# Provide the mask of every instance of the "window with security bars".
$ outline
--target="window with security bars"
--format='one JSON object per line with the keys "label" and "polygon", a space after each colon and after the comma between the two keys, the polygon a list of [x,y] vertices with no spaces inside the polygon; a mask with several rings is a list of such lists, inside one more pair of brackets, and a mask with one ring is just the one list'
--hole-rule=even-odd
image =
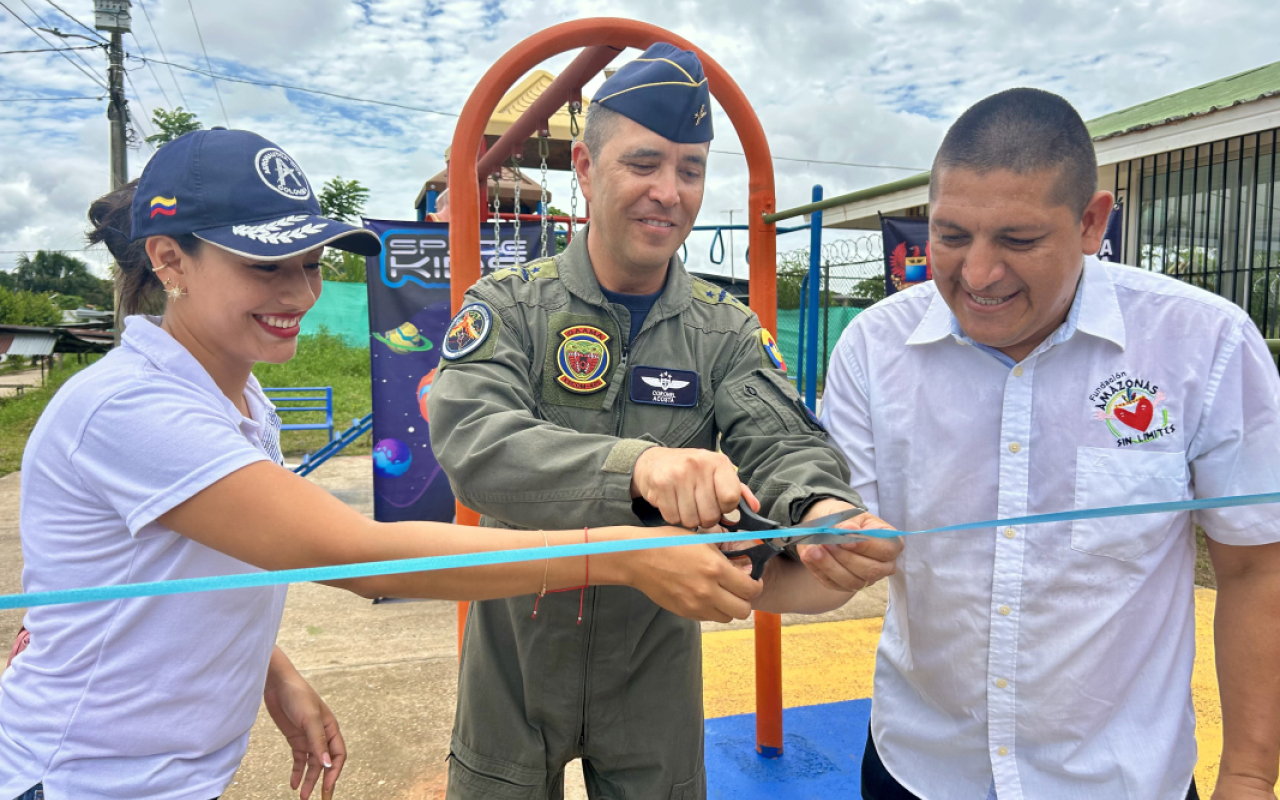
{"label": "window with security bars", "polygon": [[1117,197],[1124,206],[1126,227],[1133,233],[1125,237],[1123,262],[1169,275],[1233,300],[1248,312],[1266,338],[1280,338],[1280,216],[1277,207],[1278,172],[1276,162],[1277,130],[1271,129],[1116,164]]}

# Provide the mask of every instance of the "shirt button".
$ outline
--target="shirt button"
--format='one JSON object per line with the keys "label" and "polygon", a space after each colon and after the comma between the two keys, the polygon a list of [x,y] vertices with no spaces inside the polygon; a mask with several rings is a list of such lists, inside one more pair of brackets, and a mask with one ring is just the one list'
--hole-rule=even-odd
{"label": "shirt button", "polygon": [[996,681],[995,684],[997,687],[1002,689],[1007,688],[1008,684],[1007,680],[1001,678]]}
{"label": "shirt button", "polygon": [[998,610],[1001,615],[1007,616],[1011,614],[1011,608],[1007,605],[1001,605]]}
{"label": "shirt button", "polygon": [[1004,534],[1006,538],[1012,539],[1016,537],[1016,530],[1011,527],[1005,529]]}
{"label": "shirt button", "polygon": [[1007,756],[1009,753],[1008,747],[1000,746],[997,751],[998,755],[1003,756]]}
{"label": "shirt button", "polygon": [[1011,453],[1018,453],[1021,449],[1021,444],[1014,442],[1009,445],[1009,449]]}
{"label": "shirt button", "polygon": [[1013,373],[1014,377],[1021,377],[1023,374],[1023,368],[1020,366],[1018,366],[1013,369]]}

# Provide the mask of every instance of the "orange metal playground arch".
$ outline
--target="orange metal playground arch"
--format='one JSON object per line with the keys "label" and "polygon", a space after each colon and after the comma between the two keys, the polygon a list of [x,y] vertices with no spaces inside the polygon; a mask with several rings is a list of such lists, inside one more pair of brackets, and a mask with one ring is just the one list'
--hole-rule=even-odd
{"label": "orange metal playground arch", "polygon": [[[592,18],[558,24],[534,34],[508,50],[483,76],[464,105],[452,142],[448,181],[451,195],[450,247],[451,297],[454,314],[462,307],[464,294],[481,276],[480,247],[481,202],[485,195],[477,168],[485,127],[501,98],[519,78],[544,61],[568,50],[603,46],[619,51],[629,47],[642,50],[657,42],[667,42],[699,55],[711,92],[720,103],[738,133],[749,167],[749,251],[750,305],[766,329],[776,331],[776,226],[763,218],[775,210],[775,192],[771,153],[761,124],[742,90],[718,63],[695,45],[667,30],[644,22],[614,18]],[[768,758],[782,754],[781,621],[777,614],[754,613],[757,703],[757,751]],[[608,55],[589,63],[574,76],[576,91],[606,65]],[[478,525],[480,515],[458,504],[458,523]],[[465,605],[460,605],[459,644],[461,648]],[[556,109],[571,99],[567,95],[554,104]]]}

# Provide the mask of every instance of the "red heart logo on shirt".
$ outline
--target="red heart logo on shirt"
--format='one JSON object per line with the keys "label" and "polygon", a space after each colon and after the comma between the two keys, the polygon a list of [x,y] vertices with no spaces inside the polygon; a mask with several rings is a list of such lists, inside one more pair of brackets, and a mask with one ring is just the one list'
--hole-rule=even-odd
{"label": "red heart logo on shirt", "polygon": [[1139,398],[1135,407],[1132,411],[1122,407],[1115,407],[1114,412],[1115,418],[1126,425],[1141,432],[1146,432],[1154,413],[1154,407],[1149,398],[1144,396]]}

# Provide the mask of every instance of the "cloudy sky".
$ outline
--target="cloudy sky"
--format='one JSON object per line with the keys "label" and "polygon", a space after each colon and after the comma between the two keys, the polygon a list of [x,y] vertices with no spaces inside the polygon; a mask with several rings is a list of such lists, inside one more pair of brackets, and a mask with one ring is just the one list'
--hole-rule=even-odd
{"label": "cloudy sky", "polygon": [[[823,184],[828,196],[899,178],[927,165],[947,126],[966,106],[992,92],[1021,84],[1066,95],[1087,118],[1274,61],[1280,5],[1271,0],[861,0],[189,0],[133,0],[134,34],[124,38],[127,52],[188,66],[205,67],[193,10],[215,73],[395,103],[441,112],[428,113],[229,81],[214,82],[190,72],[130,59],[129,100],[141,138],[153,130],[147,116],[154,108],[184,105],[208,125],[251,129],[279,143],[299,161],[315,186],[337,174],[371,187],[368,216],[412,219],[414,199],[424,180],[441,169],[457,113],[484,70],[514,43],[554,23],[591,16],[623,16],[662,25],[697,43],[730,71],[756,107],[776,157],[880,165],[874,168],[780,160],[775,163],[780,208],[808,202],[813,184]],[[93,49],[64,54],[52,53],[0,54],[0,268],[10,268],[18,253],[39,248],[81,251],[86,205],[108,187],[106,103],[97,99],[15,102],[14,98],[97,97],[104,93],[85,72],[105,76],[105,56]],[[0,0],[0,52],[47,47],[20,22],[88,35],[54,5],[92,26],[92,0]],[[727,209],[746,209],[746,162],[736,155],[715,154],[700,223],[728,222]],[[722,114],[717,120],[716,150],[741,150]],[[705,267],[709,237],[690,242],[690,261]],[[130,152],[130,175],[137,176],[151,153],[145,145]],[[567,178],[559,175],[550,182],[557,206],[567,206]],[[779,240],[780,252],[807,244],[796,234]],[[543,65],[555,73],[573,57],[569,53]],[[101,270],[104,255],[91,251],[79,253]]]}

